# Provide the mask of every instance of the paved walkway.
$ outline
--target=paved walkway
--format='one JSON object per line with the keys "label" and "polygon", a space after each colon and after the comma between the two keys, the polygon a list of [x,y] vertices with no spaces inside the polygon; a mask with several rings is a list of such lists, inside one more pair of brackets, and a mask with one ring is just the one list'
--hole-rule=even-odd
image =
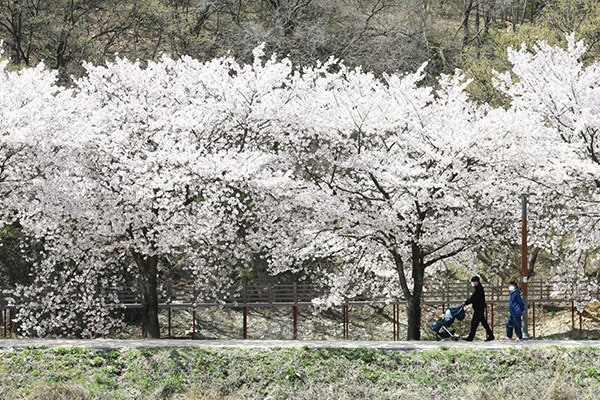
{"label": "paved walkway", "polygon": [[586,340],[533,340],[520,343],[498,340],[490,342],[480,341],[469,342],[461,341],[457,342],[413,341],[351,341],[347,340],[331,341],[285,340],[192,340],[188,339],[134,340],[99,339],[90,340],[64,339],[0,339],[0,351],[6,351],[25,348],[29,346],[66,347],[84,347],[96,349],[119,349],[142,348],[177,347],[232,348],[258,349],[265,350],[276,348],[298,348],[305,347],[313,349],[324,348],[339,348],[350,349],[363,348],[394,351],[417,351],[434,349],[442,346],[449,347],[487,349],[501,349],[511,347],[550,347],[554,346],[565,347],[579,347],[583,346],[600,347],[600,341]]}

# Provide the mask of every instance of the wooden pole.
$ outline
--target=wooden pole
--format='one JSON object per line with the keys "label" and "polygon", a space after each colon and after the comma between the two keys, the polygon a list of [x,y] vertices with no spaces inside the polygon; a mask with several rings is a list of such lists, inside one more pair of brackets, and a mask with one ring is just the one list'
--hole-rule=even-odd
{"label": "wooden pole", "polygon": [[141,325],[142,337],[145,337],[145,333],[144,318],[144,311],[142,307],[141,312]]}

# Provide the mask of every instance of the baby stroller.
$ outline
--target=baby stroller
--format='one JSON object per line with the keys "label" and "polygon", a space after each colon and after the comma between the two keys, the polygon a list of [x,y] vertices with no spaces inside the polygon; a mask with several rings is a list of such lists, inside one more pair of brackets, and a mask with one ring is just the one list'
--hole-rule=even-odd
{"label": "baby stroller", "polygon": [[454,334],[455,330],[448,329],[453,323],[456,318],[460,321],[464,320],[465,316],[464,308],[462,305],[457,307],[448,307],[443,317],[438,320],[431,325],[431,329],[436,333],[436,341],[439,341],[443,339],[450,338],[455,341],[459,341],[459,336]]}

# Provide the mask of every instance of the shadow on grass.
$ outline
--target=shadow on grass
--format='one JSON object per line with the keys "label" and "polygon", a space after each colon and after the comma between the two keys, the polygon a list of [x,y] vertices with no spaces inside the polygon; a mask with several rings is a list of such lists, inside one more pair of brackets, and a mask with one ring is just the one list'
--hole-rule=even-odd
{"label": "shadow on grass", "polygon": [[548,335],[536,336],[535,340],[566,340],[570,339],[575,340],[600,340],[600,329],[581,330],[581,335],[579,329],[575,329],[565,332],[557,333]]}

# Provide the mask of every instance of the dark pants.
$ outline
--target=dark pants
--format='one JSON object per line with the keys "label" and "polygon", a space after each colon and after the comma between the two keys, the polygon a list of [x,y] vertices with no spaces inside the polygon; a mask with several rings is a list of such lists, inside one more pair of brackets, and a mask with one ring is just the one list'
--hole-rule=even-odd
{"label": "dark pants", "polygon": [[513,332],[513,328],[519,340],[520,339],[522,339],[521,317],[522,316],[513,316],[511,315],[508,319],[506,323],[506,328],[507,336],[508,338],[512,338]]}
{"label": "dark pants", "polygon": [[481,323],[485,330],[488,338],[493,338],[494,336],[490,327],[488,324],[484,314],[484,310],[480,311],[475,311],[471,323],[471,327],[470,332],[466,340],[472,340],[474,337],[479,323]]}

